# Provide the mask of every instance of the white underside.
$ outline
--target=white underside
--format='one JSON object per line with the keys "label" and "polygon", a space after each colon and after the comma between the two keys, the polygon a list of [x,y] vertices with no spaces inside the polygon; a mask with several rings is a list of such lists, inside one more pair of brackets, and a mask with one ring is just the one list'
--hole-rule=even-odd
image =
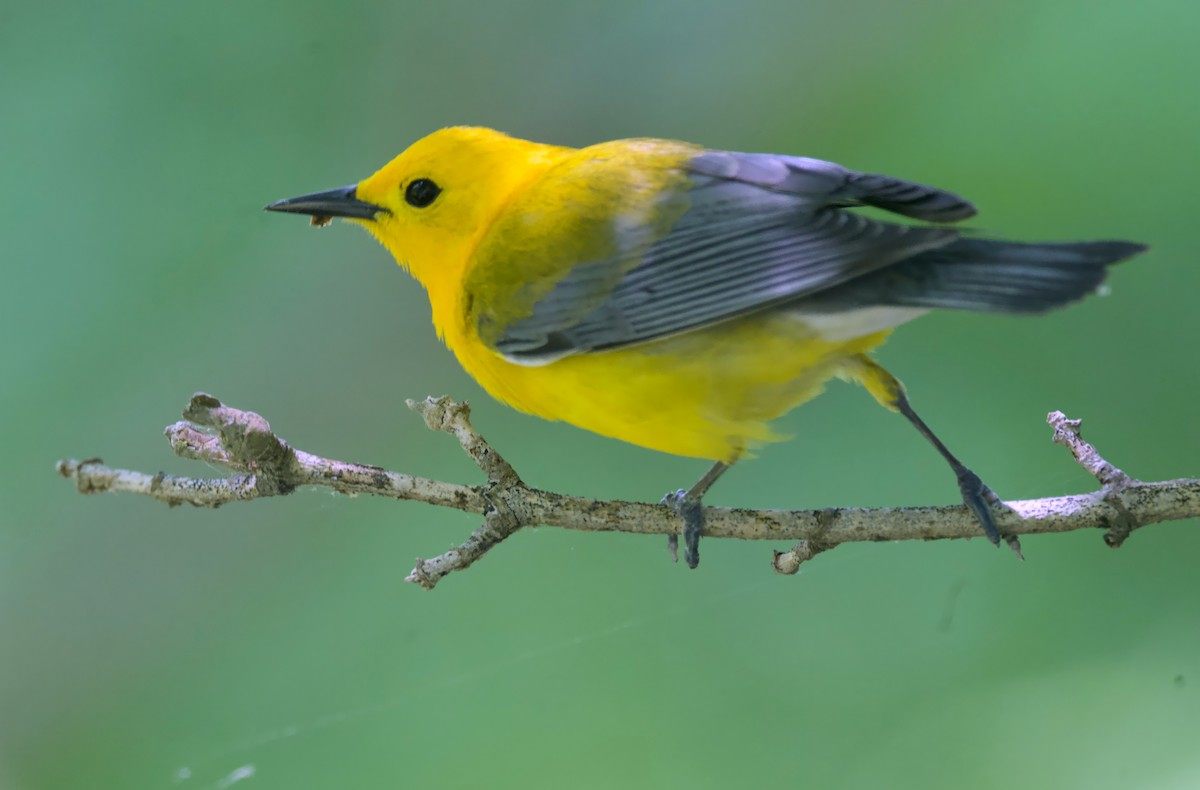
{"label": "white underside", "polygon": [[835,342],[845,341],[895,327],[918,317],[929,311],[924,308],[876,306],[836,312],[812,312],[805,310],[793,310],[792,313],[813,329],[825,340]]}

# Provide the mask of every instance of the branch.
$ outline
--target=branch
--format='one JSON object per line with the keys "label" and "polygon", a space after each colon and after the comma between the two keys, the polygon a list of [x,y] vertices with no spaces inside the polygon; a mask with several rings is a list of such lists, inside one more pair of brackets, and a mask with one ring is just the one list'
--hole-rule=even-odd
{"label": "branch", "polygon": [[[58,461],[58,474],[74,480],[80,493],[119,491],[141,494],[173,506],[183,504],[214,508],[229,502],[289,494],[301,486],[324,486],[345,494],[365,494],[424,502],[482,515],[482,525],[460,546],[433,559],[419,559],[406,579],[430,590],[448,573],[466,568],[523,526],[545,525],[577,530],[676,535],[682,526],[676,511],[665,505],[579,498],[526,486],[511,465],[470,426],[468,406],[443,397],[407,403],[434,430],[451,434],[487,477],[482,485],[461,485],[320,457],[290,447],[260,415],[232,408],[200,392],[190,400],[181,420],[164,430],[175,454],[230,469],[230,476],[214,479],[190,478],[109,468],[99,459]],[[1162,482],[1138,482],[1102,458],[1080,435],[1080,422],[1055,411],[1046,418],[1054,428],[1054,442],[1067,446],[1080,464],[1098,479],[1102,488],[1089,494],[1001,503],[996,514],[997,526],[1012,546],[1021,535],[1101,528],[1108,546],[1119,547],[1135,529],[1151,524],[1200,516],[1200,480],[1184,479]],[[760,510],[705,507],[705,537],[798,542],[789,552],[774,552],[773,568],[780,573],[794,574],[803,562],[842,543],[865,541],[927,540],[977,537],[978,523],[965,507],[960,505],[904,508],[832,508],[802,511]]]}

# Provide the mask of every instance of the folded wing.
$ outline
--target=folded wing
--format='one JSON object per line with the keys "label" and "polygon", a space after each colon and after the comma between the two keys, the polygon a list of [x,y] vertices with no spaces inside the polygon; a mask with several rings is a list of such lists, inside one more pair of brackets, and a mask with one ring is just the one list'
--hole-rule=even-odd
{"label": "folded wing", "polygon": [[[573,353],[611,349],[647,341],[801,300],[863,277],[924,252],[950,245],[960,237],[954,229],[937,226],[913,226],[877,221],[845,209],[869,205],[921,220],[955,221],[974,215],[971,204],[951,193],[902,180],[851,171],[829,162],[808,158],[707,151],[688,161],[687,210],[666,234],[639,249],[636,261],[621,255],[576,264],[535,303],[531,314],[507,325],[494,346],[515,363],[540,365]],[[623,229],[615,222],[613,233],[639,233],[643,228]]]}

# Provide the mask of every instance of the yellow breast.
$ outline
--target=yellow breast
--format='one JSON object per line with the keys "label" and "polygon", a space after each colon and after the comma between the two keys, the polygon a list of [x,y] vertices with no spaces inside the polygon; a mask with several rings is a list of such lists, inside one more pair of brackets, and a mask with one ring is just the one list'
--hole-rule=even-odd
{"label": "yellow breast", "polygon": [[447,340],[462,365],[492,396],[520,410],[545,418],[566,422],[596,433],[671,454],[731,462],[759,443],[781,439],[766,423],[819,394],[825,381],[839,374],[847,358],[875,347],[886,339],[886,331],[842,342],[822,341],[803,319],[781,312],[746,318],[625,349],[574,355],[537,368],[514,364],[479,344],[448,335]]}

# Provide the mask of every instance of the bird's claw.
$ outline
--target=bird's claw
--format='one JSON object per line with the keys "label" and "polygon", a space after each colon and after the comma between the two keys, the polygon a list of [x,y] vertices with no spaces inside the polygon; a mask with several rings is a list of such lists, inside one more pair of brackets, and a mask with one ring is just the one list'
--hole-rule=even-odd
{"label": "bird's claw", "polygon": [[687,497],[687,489],[680,489],[667,492],[660,501],[660,504],[669,506],[678,511],[678,503]]}

